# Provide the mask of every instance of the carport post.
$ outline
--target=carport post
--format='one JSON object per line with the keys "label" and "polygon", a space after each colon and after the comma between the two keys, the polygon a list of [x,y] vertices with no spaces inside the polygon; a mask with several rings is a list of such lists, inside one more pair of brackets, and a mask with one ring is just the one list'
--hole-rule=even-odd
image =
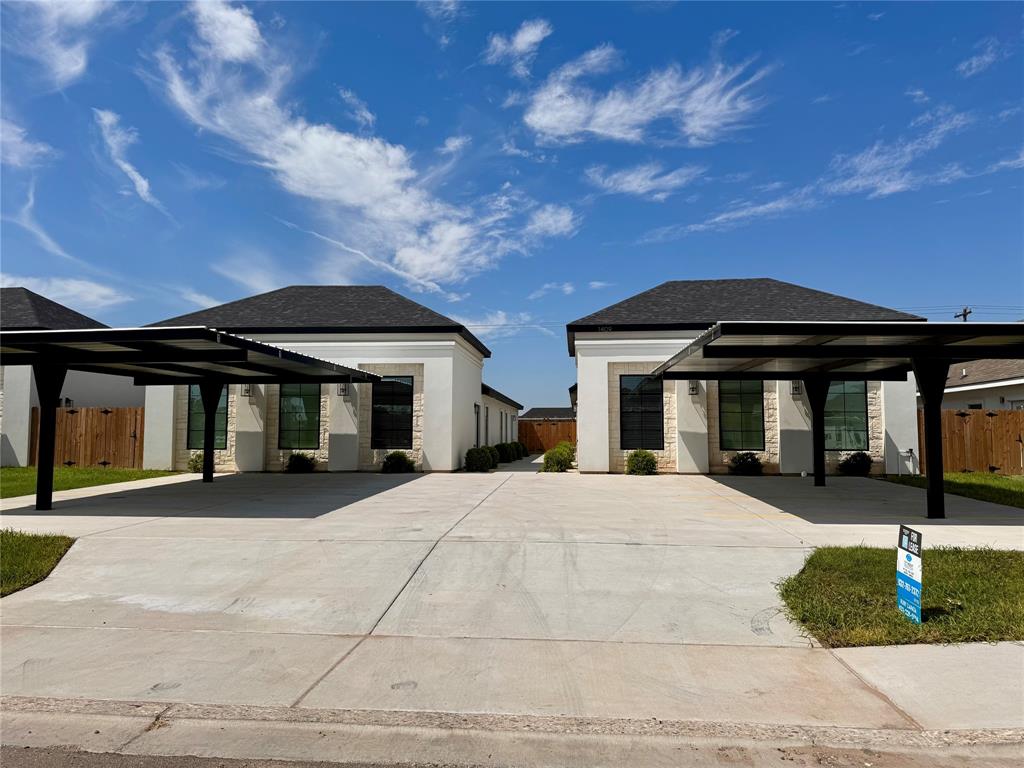
{"label": "carport post", "polygon": [[814,485],[822,487],[826,485],[825,437],[824,424],[824,412],[830,381],[823,377],[807,377],[803,382],[811,409],[812,419],[812,445]]}
{"label": "carport post", "polygon": [[55,449],[56,411],[67,370],[66,366],[38,364],[33,366],[33,373],[40,405],[39,428],[37,446],[37,461],[36,510],[52,510],[53,480]]}
{"label": "carport post", "polygon": [[924,415],[924,433],[927,486],[927,518],[944,518],[944,479],[941,405],[948,375],[949,360],[942,360],[914,358],[912,363],[918,389],[922,399]]}
{"label": "carport post", "polygon": [[203,404],[204,414],[203,457],[203,473],[202,482],[208,483],[213,481],[216,425],[216,412],[224,385],[221,381],[204,381],[199,384],[201,399]]}

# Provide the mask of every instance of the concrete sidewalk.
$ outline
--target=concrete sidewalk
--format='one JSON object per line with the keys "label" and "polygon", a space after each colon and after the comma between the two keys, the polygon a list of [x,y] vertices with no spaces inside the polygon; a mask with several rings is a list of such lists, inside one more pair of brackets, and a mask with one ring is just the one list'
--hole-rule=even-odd
{"label": "concrete sidewalk", "polygon": [[[366,756],[395,744],[462,745],[450,753],[468,759],[476,748],[513,750],[504,734],[526,721],[539,728],[580,728],[611,749],[680,748],[680,736],[645,730],[660,722],[717,736],[738,728],[743,740],[790,738],[807,745],[832,732],[896,740],[907,750],[939,730],[957,748],[1024,738],[1024,646],[1017,643],[837,650],[819,649],[782,615],[774,583],[797,569],[817,543],[892,543],[898,521],[924,529],[926,547],[942,543],[1021,547],[1020,511],[949,496],[949,520],[921,519],[924,492],[873,480],[844,478],[821,490],[800,478],[639,477],[539,474],[528,471],[441,475],[234,475],[209,485],[185,482],[96,495],[60,503],[51,515],[5,513],[2,524],[28,530],[66,530],[81,536],[48,580],[0,601],[1,669],[4,704],[3,742],[38,744],[40,738],[82,740],[112,732],[137,745],[220,744],[224,757],[307,728],[310,717],[330,720],[332,744],[366,744]],[[90,699],[125,703],[126,722],[105,711],[75,712],[68,709]],[[550,733],[537,741],[539,753],[569,750]],[[452,737],[464,719],[489,724]],[[336,722],[339,713],[360,712],[367,722]],[[204,721],[193,706],[221,713]],[[25,699],[56,702],[26,709]],[[108,727],[94,727],[94,717],[110,718]],[[387,719],[413,717],[413,726]]]}

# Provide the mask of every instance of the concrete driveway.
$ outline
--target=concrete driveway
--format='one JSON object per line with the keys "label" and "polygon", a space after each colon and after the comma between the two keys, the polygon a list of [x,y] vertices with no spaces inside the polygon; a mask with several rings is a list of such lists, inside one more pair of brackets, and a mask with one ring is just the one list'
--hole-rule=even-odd
{"label": "concrete driveway", "polygon": [[[820,650],[781,615],[774,582],[798,570],[811,547],[824,544],[892,545],[899,521],[922,528],[926,543],[1022,547],[1021,511],[949,496],[947,521],[924,520],[924,492],[868,479],[831,479],[828,489],[814,489],[810,479],[502,473],[402,476],[347,474],[225,476],[208,486],[197,482],[161,483],[146,488],[97,490],[90,496],[59,502],[53,515],[8,508],[1,524],[25,530],[66,531],[80,538],[48,580],[2,601],[3,695],[326,710],[371,710],[704,721],[881,729],[1024,727],[1024,693],[1005,669],[1024,665],[1022,645]],[[967,670],[955,690],[926,675],[896,675],[892,670],[920,664]]]}

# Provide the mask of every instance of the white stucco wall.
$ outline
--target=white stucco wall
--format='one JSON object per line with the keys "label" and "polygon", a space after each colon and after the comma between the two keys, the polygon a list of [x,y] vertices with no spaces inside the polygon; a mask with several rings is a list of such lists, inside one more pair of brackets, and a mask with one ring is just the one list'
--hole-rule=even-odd
{"label": "white stucco wall", "polygon": [[[482,406],[490,411],[490,428],[489,441],[485,441],[483,430],[483,414],[481,418],[481,445],[494,445],[518,440],[517,428],[513,426],[513,418],[519,414],[517,409],[501,401],[489,396],[482,396]],[[502,427],[504,422],[504,432]]]}
{"label": "white stucco wall", "polygon": [[[916,379],[911,372],[905,381],[889,381],[881,383],[882,414],[884,429],[884,456],[885,472],[891,474],[920,473],[916,389]],[[912,448],[913,456],[907,454]]]}
{"label": "white stucco wall", "polygon": [[608,369],[609,363],[640,363],[652,360],[666,360],[691,342],[695,334],[686,335],[677,332],[659,334],[653,333],[642,339],[623,333],[577,333],[575,341],[577,373],[577,464],[580,472],[608,472],[610,468]]}
{"label": "white stucco wall", "polygon": [[143,467],[147,469],[170,470],[174,468],[175,454],[175,386],[166,385],[146,387],[144,422]]}
{"label": "white stucco wall", "polygon": [[968,389],[949,388],[944,394],[942,406],[945,409],[954,409],[959,410],[966,409],[971,405],[981,404],[983,410],[1003,410],[1024,407],[1024,383],[1010,383],[998,385],[981,385]]}

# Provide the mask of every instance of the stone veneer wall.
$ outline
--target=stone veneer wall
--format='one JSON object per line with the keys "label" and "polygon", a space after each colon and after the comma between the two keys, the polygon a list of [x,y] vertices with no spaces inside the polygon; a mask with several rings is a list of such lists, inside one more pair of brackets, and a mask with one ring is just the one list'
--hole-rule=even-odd
{"label": "stone veneer wall", "polygon": [[[412,449],[402,451],[414,461],[417,471],[422,471],[423,453],[424,364],[420,363],[403,363],[399,364],[360,364],[359,369],[382,376],[413,376],[413,424]],[[360,388],[358,419],[358,466],[360,471],[379,471],[383,458],[394,449],[371,449],[371,433],[372,399],[370,384],[354,385]]]}
{"label": "stone veneer wall", "polygon": [[317,471],[327,471],[328,462],[329,428],[329,385],[320,384],[320,404],[319,443],[317,449],[279,449],[278,444],[280,389],[278,384],[266,384],[265,443],[265,467],[267,471],[279,471],[284,469],[288,458],[293,453],[303,453],[314,457]]}
{"label": "stone veneer wall", "polygon": [[[866,452],[872,457],[871,474],[884,474],[885,463],[884,458],[885,436],[881,381],[867,381],[866,387],[868,426],[868,448]],[[855,451],[826,451],[826,472],[834,473],[839,462]]]}
{"label": "stone veneer wall", "polygon": [[[187,470],[190,456],[194,454],[201,454],[203,450],[189,450],[188,445],[188,385],[179,385],[174,387],[174,470]],[[214,450],[214,472],[233,472],[238,470],[235,461],[237,404],[240,385],[228,385],[227,411],[227,435],[226,450]]]}
{"label": "stone veneer wall", "polygon": [[[608,363],[609,454],[609,472],[624,472],[628,455],[632,451],[620,449],[620,375],[649,375],[662,361],[632,363]],[[676,409],[675,382],[664,382],[663,397],[664,419],[664,450],[652,451],[657,459],[659,472],[675,472],[677,468],[676,454],[677,448]]]}
{"label": "stone veneer wall", "polygon": [[[779,473],[779,438],[780,430],[778,408],[778,382],[766,380],[763,384],[763,403],[765,447],[763,451],[753,451],[763,463],[765,473]],[[720,445],[718,381],[707,381],[708,442],[709,450],[709,468],[711,473],[722,473],[728,471],[728,464],[733,455],[742,451],[723,450]]]}

